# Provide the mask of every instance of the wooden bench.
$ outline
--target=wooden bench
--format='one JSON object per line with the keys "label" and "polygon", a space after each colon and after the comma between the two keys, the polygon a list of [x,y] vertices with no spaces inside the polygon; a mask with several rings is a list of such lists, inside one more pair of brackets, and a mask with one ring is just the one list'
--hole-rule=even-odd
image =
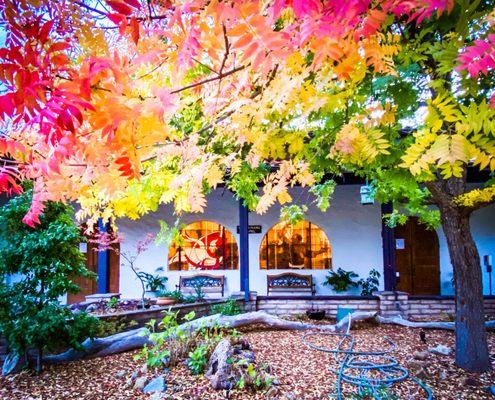
{"label": "wooden bench", "polygon": [[315,283],[313,283],[312,275],[306,275],[289,272],[273,275],[267,275],[267,296],[269,296],[271,292],[306,292],[312,295],[314,295],[316,291],[315,288]]}
{"label": "wooden bench", "polygon": [[180,276],[179,284],[177,287],[182,293],[195,294],[196,288],[200,287],[203,293],[217,293],[224,297],[225,281],[225,276],[221,276],[206,274],[195,274],[197,275],[185,276]]}

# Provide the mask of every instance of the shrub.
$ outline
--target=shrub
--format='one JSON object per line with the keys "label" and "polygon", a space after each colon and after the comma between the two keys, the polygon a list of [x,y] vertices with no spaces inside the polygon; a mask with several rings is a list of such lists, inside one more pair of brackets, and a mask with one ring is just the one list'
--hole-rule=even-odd
{"label": "shrub", "polygon": [[213,314],[231,315],[237,315],[241,313],[242,311],[237,302],[235,299],[229,299],[226,303],[216,304],[214,304],[211,308],[211,310]]}
{"label": "shrub", "polygon": [[374,291],[378,291],[379,279],[381,275],[376,269],[372,269],[369,274],[369,275],[366,279],[362,279],[358,282],[359,284],[362,288],[361,295],[372,295]]}
{"label": "shrub", "polygon": [[[145,272],[141,271],[143,272],[138,272],[138,276],[144,281],[146,289],[152,292],[155,292],[160,291],[165,289],[165,285],[168,280],[168,278],[164,276],[155,275]],[[158,268],[157,271],[159,270]]]}
{"label": "shrub", "polygon": [[346,271],[341,268],[337,268],[339,269],[335,272],[330,270],[323,284],[324,285],[328,285],[333,287],[336,292],[342,292],[346,291],[350,287],[356,287],[360,284],[352,279],[359,277],[356,273],[352,271]]}
{"label": "shrub", "polygon": [[[154,320],[150,321],[147,325],[147,331],[145,333],[153,344],[152,346],[146,346],[142,349],[141,353],[136,356],[136,359],[145,359],[148,366],[152,367],[169,366],[173,366],[187,359],[193,352],[195,357],[198,357],[202,350],[195,354],[195,349],[203,345],[206,349],[205,358],[208,358],[214,348],[223,337],[224,331],[221,327],[217,326],[209,327],[204,326],[192,331],[184,328],[177,322],[178,312],[166,311],[161,322],[157,324]],[[185,321],[190,321],[195,318],[195,312],[190,312],[184,318]]]}
{"label": "shrub", "polygon": [[[79,349],[83,340],[96,334],[99,321],[84,312],[74,313],[67,307],[59,304],[58,299],[67,293],[76,293],[80,290],[73,280],[76,276],[95,277],[92,273],[86,269],[84,256],[79,250],[79,243],[85,239],[81,237],[79,228],[74,222],[73,209],[69,206],[54,202],[46,202],[44,212],[36,228],[29,227],[21,221],[31,205],[32,189],[12,199],[0,209],[0,223],[3,246],[0,250],[0,330],[7,340],[11,349],[19,355],[26,353],[31,347],[38,350],[37,372],[41,372],[43,351],[54,351],[69,346]],[[6,279],[10,276],[15,276],[17,280],[9,284]]]}
{"label": "shrub", "polygon": [[187,364],[195,376],[203,373],[208,361],[207,357],[208,353],[208,346],[204,344],[201,344],[193,350],[194,351],[189,352],[189,357],[187,361]]}

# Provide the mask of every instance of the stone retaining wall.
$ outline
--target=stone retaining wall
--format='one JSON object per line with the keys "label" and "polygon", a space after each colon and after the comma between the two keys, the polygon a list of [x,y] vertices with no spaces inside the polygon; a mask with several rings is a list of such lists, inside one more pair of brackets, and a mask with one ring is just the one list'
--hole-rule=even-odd
{"label": "stone retaining wall", "polygon": [[308,310],[313,309],[326,310],[326,317],[335,317],[337,313],[337,308],[342,307],[351,308],[358,311],[379,311],[379,297],[371,296],[320,296],[312,298],[311,297],[297,296],[286,297],[282,296],[264,296],[256,298],[256,309],[280,316],[304,314]]}
{"label": "stone retaining wall", "polygon": [[[455,304],[453,296],[411,296],[403,292],[376,292],[374,296],[317,296],[312,298],[308,296],[254,296],[252,301],[256,306],[256,310],[262,310],[278,316],[304,314],[307,310],[314,309],[326,310],[326,317],[336,317],[337,307],[351,308],[358,311],[375,311],[386,317],[401,315],[405,318],[419,319],[424,318],[443,318],[447,315],[452,317],[455,313]],[[495,296],[485,296],[485,313],[491,317],[495,317]]]}
{"label": "stone retaining wall", "polygon": [[[110,322],[117,321],[123,325],[128,325],[128,329],[132,329],[145,326],[147,322],[153,319],[158,321],[163,318],[163,312],[169,310],[169,309],[174,312],[178,311],[178,320],[182,321],[183,317],[194,310],[196,318],[202,317],[211,314],[212,307],[217,304],[221,304],[226,302],[226,299],[219,299],[217,300],[209,300],[205,302],[201,302],[186,304],[177,304],[169,306],[158,307],[145,310],[138,310],[107,314],[98,316],[101,320]],[[240,299],[236,300],[242,311],[250,311],[250,305]],[[135,321],[131,327],[129,324],[131,321]]]}
{"label": "stone retaining wall", "polygon": [[[407,315],[411,318],[421,318],[427,316],[443,316],[447,315],[451,316],[455,316],[455,301],[453,297],[445,298],[438,298],[423,296],[410,296],[408,300]],[[484,302],[485,314],[495,318],[495,297],[491,296],[486,296]]]}

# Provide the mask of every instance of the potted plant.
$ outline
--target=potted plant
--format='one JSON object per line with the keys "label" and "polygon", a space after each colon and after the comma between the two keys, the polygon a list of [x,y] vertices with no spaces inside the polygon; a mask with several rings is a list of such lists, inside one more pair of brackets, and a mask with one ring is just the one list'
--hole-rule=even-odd
{"label": "potted plant", "polygon": [[309,310],[306,310],[306,314],[309,319],[316,320],[323,320],[325,317],[325,310],[315,309],[313,308]]}
{"label": "potted plant", "polygon": [[339,267],[336,272],[330,270],[322,285],[328,285],[332,287],[336,292],[343,292],[347,290],[351,287],[358,287],[360,284],[352,279],[359,277],[356,273],[352,271],[346,271]]}
{"label": "potted plant", "polygon": [[159,292],[165,290],[165,285],[168,280],[168,278],[164,276],[155,275],[145,272],[139,272],[139,277],[144,281],[146,289],[145,295],[149,298],[156,298],[158,293]]}
{"label": "potted plant", "polygon": [[170,305],[174,304],[178,302],[183,302],[184,298],[181,292],[177,290],[173,290],[175,291],[160,291],[157,295],[157,305],[161,306]]}

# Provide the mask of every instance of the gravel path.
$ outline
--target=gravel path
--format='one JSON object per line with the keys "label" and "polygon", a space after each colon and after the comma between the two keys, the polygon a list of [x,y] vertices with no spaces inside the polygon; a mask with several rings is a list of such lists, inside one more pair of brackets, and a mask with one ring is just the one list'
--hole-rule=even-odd
{"label": "gravel path", "polygon": [[[133,360],[133,352],[103,358],[47,367],[39,378],[25,372],[13,377],[0,378],[0,399],[24,400],[69,399],[99,400],[146,399],[150,397],[126,386],[126,378],[141,368],[141,363]],[[233,392],[229,398],[238,400],[263,399],[296,400],[325,399],[333,391],[335,378],[328,368],[336,365],[329,355],[310,349],[301,343],[303,332],[266,330],[258,327],[243,332],[253,346],[258,362],[270,364],[280,384],[273,387],[268,394],[264,393],[252,394]],[[426,361],[427,366],[424,380],[433,390],[435,399],[455,400],[466,399],[478,400],[495,398],[486,391],[486,386],[495,385],[495,372],[480,374],[467,374],[454,366],[452,356],[439,356],[431,354]],[[407,366],[415,351],[423,351],[440,343],[452,347],[454,338],[452,332],[440,331],[427,331],[427,345],[421,342],[418,330],[392,326],[375,326],[364,324],[352,331],[356,338],[356,349],[366,350],[383,348],[385,335],[395,341],[399,347],[393,355],[402,365]],[[180,400],[226,399],[226,393],[211,391],[208,381],[202,377],[191,376],[184,366],[172,369],[167,379],[168,387],[166,398]],[[414,382],[409,382],[400,386],[400,399],[422,399]],[[330,347],[335,346],[338,339],[326,337],[318,341]],[[495,334],[491,333],[489,337],[491,352],[495,355]],[[125,377],[118,377],[118,371],[125,371]]]}

